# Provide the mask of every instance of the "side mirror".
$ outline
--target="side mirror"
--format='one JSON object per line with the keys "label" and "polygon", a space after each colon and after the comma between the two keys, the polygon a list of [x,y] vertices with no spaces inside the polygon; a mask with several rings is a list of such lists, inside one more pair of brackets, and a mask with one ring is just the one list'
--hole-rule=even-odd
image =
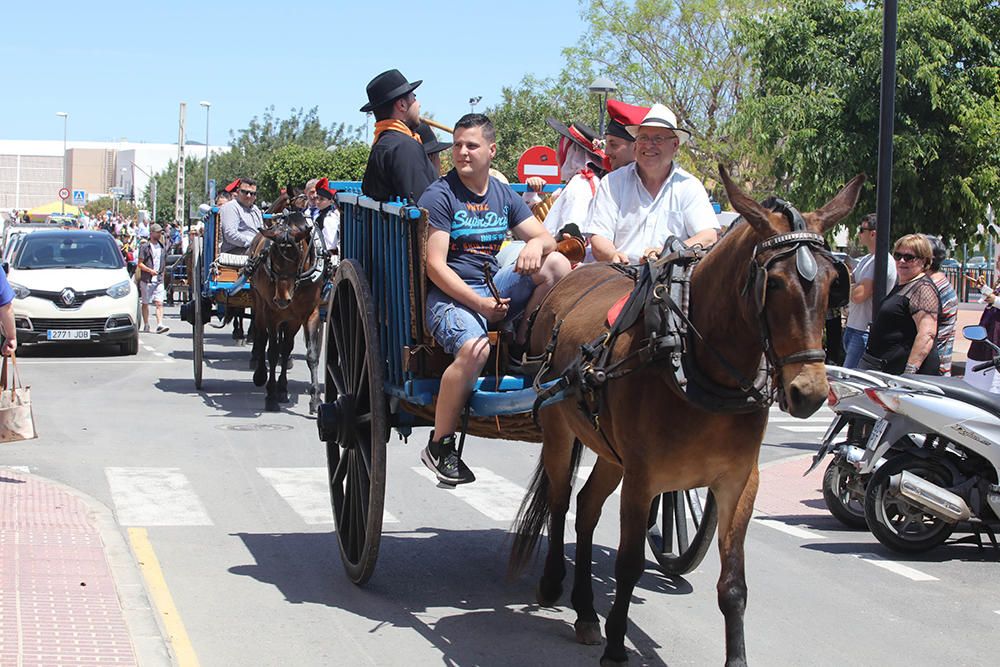
{"label": "side mirror", "polygon": [[962,331],[965,338],[971,341],[984,341],[988,337],[986,328],[977,325],[964,326]]}
{"label": "side mirror", "polygon": [[0,265],[5,273],[9,273],[9,262],[5,261],[0,264]]}

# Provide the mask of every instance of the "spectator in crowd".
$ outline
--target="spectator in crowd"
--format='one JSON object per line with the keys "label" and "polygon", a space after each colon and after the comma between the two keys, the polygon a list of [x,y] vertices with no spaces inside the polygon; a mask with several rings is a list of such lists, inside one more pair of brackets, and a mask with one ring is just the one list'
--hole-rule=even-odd
{"label": "spectator in crowd", "polygon": [[874,369],[894,374],[911,374],[940,375],[939,357],[935,343],[937,334],[940,305],[937,289],[928,274],[932,260],[932,248],[926,238],[919,234],[909,234],[896,241],[893,251],[898,283],[882,302],[872,321],[866,350],[859,366],[862,370]]}
{"label": "spectator in crowd", "polygon": [[238,179],[235,198],[220,208],[219,213],[222,241],[220,249],[222,253],[245,255],[251,243],[263,225],[262,212],[255,203],[257,195],[257,186],[256,181],[250,178]]}
{"label": "spectator in crowd", "polygon": [[150,227],[150,237],[140,247],[137,269],[140,271],[140,285],[143,332],[150,332],[149,313],[149,307],[152,303],[155,307],[155,315],[157,324],[156,333],[164,333],[169,330],[163,323],[163,305],[165,294],[164,282],[167,263],[167,249],[162,238],[163,229],[157,222]]}
{"label": "spectator in crowd", "polygon": [[[862,217],[857,238],[869,252],[859,259],[854,269],[847,321],[843,336],[843,345],[845,352],[844,366],[848,368],[857,368],[868,343],[869,329],[872,319],[872,299],[874,292],[875,251],[877,221],[876,214],[872,213]],[[886,289],[891,291],[897,282],[896,264],[890,254],[886,276]]]}
{"label": "spectator in crowd", "polygon": [[941,270],[941,264],[947,255],[947,249],[939,237],[924,234],[932,248],[932,259],[928,274],[937,289],[941,308],[939,313],[936,340],[936,345],[939,357],[940,369],[940,376],[951,376],[952,356],[958,310],[958,297],[948,278]]}
{"label": "spectator in crowd", "polygon": [[[467,114],[456,123],[452,151],[454,169],[427,188],[418,204],[428,211],[427,276],[432,284],[427,298],[426,317],[429,330],[445,351],[456,357],[442,377],[435,411],[434,430],[420,458],[444,484],[471,483],[476,477],[459,457],[455,436],[459,415],[489,355],[490,347],[486,333],[488,324],[513,323],[523,312],[531,312],[559,279],[571,269],[567,258],[555,251],[556,242],[533,215],[525,203],[506,186],[489,176],[490,163],[496,152],[495,131],[489,118],[481,114]],[[509,229],[527,242],[514,266],[499,268],[495,257]],[[515,345],[524,346],[527,327],[526,317],[516,325]],[[496,290],[493,296],[486,283],[489,275]]]}
{"label": "spectator in crowd", "polygon": [[691,133],[679,127],[672,111],[660,104],[655,104],[639,125],[628,128],[636,138],[636,161],[608,174],[599,185],[584,232],[590,234],[594,258],[599,261],[634,263],[658,256],[668,236],[675,236],[688,245],[711,245],[717,240],[719,224],[705,188],[699,180],[675,164],[674,158],[680,145],[689,139]]}
{"label": "spectator in crowd", "polygon": [[438,175],[423,149],[417,129],[420,122],[419,112],[420,106],[413,92],[423,81],[410,82],[396,69],[378,74],[367,86],[368,103],[361,107],[361,112],[373,112],[376,121],[374,141],[362,182],[362,192],[377,201],[387,201],[394,197],[402,197],[416,202],[427,187]]}
{"label": "spectator in crowd", "polygon": [[6,271],[0,270],[0,325],[4,338],[3,345],[0,352],[4,356],[8,356],[16,350],[17,342],[13,303],[15,295],[7,279]]}
{"label": "spectator in crowd", "polygon": [[[982,390],[1000,394],[1000,375],[995,368],[988,368],[977,372],[971,370],[973,366],[985,361],[991,361],[994,357],[995,351],[984,341],[973,341],[970,345],[967,355],[968,360],[965,371],[964,380],[968,383]],[[985,307],[978,324],[985,328],[987,333],[987,339],[996,345],[1000,345],[1000,300],[998,296],[999,289],[988,286],[983,278],[980,287],[982,291]],[[997,245],[996,260],[994,271],[994,276],[1000,276],[1000,244]]]}

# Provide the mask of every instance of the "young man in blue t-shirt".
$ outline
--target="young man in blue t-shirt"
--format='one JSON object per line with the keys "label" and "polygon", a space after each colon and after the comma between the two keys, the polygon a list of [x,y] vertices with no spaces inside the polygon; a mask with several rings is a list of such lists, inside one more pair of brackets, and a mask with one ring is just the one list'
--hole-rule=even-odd
{"label": "young man in blue t-shirt", "polygon": [[[484,114],[466,114],[456,123],[452,151],[454,169],[430,185],[419,199],[419,206],[427,210],[430,229],[427,247],[427,274],[434,286],[429,291],[426,315],[427,325],[438,343],[456,358],[442,376],[436,407],[434,431],[420,458],[445,484],[471,483],[476,477],[458,456],[454,435],[461,411],[491,352],[486,334],[488,324],[515,320],[523,313],[532,311],[560,278],[570,271],[570,262],[555,250],[556,242],[518,196],[487,172],[496,151],[494,126]],[[513,266],[499,268],[496,257],[508,229],[526,243]],[[528,319],[522,317],[515,334],[515,342],[524,346]],[[485,280],[489,270],[500,299],[493,297]]]}

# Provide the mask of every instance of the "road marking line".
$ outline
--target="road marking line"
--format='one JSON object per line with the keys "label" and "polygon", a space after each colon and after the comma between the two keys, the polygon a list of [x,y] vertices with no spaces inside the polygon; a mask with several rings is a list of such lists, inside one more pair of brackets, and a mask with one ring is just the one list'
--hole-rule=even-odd
{"label": "road marking line", "polygon": [[915,581],[938,581],[938,578],[924,573],[916,569],[888,559],[873,553],[858,553],[852,555],[861,560],[899,575]]}
{"label": "road marking line", "polygon": [[827,426],[787,426],[784,424],[775,424],[778,428],[782,428],[793,433],[826,433]]}
{"label": "road marking line", "polygon": [[801,539],[814,540],[827,539],[826,536],[798,527],[789,525],[783,522],[771,519],[754,517],[754,520],[761,524]]}
{"label": "road marking line", "polygon": [[144,578],[151,599],[160,616],[177,665],[181,667],[198,667],[199,661],[168,587],[157,557],[148,538],[148,534],[145,528],[128,528],[128,534],[132,549]]}
{"label": "road marking line", "polygon": [[[330,498],[326,467],[291,467],[289,468],[257,468],[258,472],[303,520],[306,524],[315,525],[334,523]],[[399,519],[383,509],[383,523],[399,523]]]}
{"label": "road marking line", "polygon": [[1000,610],[996,610],[997,611],[993,612],[997,614],[1000,615]]}
{"label": "road marking line", "polygon": [[143,348],[148,351],[155,351],[155,348],[152,346],[145,344],[143,344]]}
{"label": "road marking line", "polygon": [[[456,486],[449,491],[458,498],[465,502],[484,515],[496,521],[509,522],[514,520],[526,491],[525,489],[485,468],[472,468],[476,478],[475,483]],[[424,466],[413,466],[412,470],[425,479],[437,483],[437,476]]]}
{"label": "road marking line", "polygon": [[124,364],[155,364],[174,363],[175,360],[171,358],[164,358],[155,360],[149,359],[145,360],[125,359],[55,359],[49,360],[31,359],[18,362],[22,365],[59,365],[74,364],[97,365]]}
{"label": "road marking line", "polygon": [[29,466],[7,465],[9,466],[3,466],[11,470],[27,474],[31,473]]}
{"label": "road marking line", "polygon": [[120,525],[127,526],[207,526],[213,523],[186,476],[176,468],[109,467],[105,470],[116,509],[116,516]]}

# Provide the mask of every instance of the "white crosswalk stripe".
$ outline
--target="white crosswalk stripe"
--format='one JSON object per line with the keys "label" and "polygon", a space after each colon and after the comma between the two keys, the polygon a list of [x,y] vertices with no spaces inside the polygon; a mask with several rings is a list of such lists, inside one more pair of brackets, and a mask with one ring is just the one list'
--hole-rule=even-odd
{"label": "white crosswalk stripe", "polygon": [[[294,511],[299,515],[306,524],[314,525],[333,524],[333,519],[326,467],[292,467],[290,468],[257,468],[259,473]],[[400,521],[388,511],[383,511],[383,523],[397,523]]]}
{"label": "white crosswalk stripe", "polygon": [[807,419],[800,419],[782,411],[776,406],[770,407],[768,425],[770,429],[777,428],[792,433],[800,435],[814,434],[817,438],[824,434],[835,416],[834,412],[825,406],[821,408]]}
{"label": "white crosswalk stripe", "polygon": [[[447,491],[494,521],[511,522],[515,518],[526,490],[520,486],[486,468],[473,467],[473,471],[477,480],[471,484],[459,485]],[[414,466],[412,471],[436,484],[438,478],[425,466]]]}
{"label": "white crosswalk stripe", "polygon": [[125,526],[209,526],[213,523],[186,476],[178,468],[109,467],[105,469],[119,524]]}

